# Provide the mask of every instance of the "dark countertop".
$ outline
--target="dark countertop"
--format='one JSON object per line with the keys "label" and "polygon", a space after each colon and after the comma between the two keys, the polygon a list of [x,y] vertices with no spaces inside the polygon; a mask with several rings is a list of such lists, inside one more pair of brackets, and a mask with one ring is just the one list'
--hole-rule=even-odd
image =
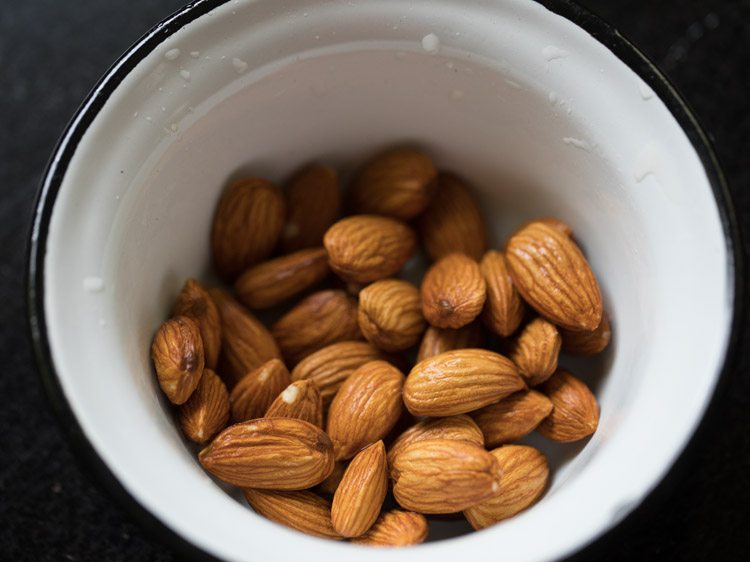
{"label": "dark countertop", "polygon": [[[169,560],[180,558],[134,522],[130,516],[101,491],[85,468],[80,466],[56,424],[37,377],[27,337],[23,290],[26,242],[33,201],[43,168],[61,131],[89,89],[115,58],[146,30],[183,3],[178,0],[131,0],[127,2],[31,0],[0,3],[0,132],[0,355],[5,361],[0,376],[0,535],[0,560]],[[750,546],[747,524],[750,514],[750,354],[743,353],[689,451],[663,486],[617,528],[574,559],[578,562],[600,560],[737,560]],[[747,163],[750,136],[750,1],[694,0],[588,0],[581,2],[605,18],[643,49],[672,78],[711,135],[728,179],[743,230],[750,226],[750,167]],[[740,343],[740,354],[750,341],[750,332]]]}

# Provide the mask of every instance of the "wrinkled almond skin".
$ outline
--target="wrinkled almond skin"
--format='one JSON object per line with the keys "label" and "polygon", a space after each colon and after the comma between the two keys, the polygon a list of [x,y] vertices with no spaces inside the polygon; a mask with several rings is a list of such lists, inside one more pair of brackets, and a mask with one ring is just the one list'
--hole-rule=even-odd
{"label": "wrinkled almond skin", "polygon": [[442,439],[432,439],[413,443],[408,446],[396,457],[392,472],[394,482],[393,491],[396,500],[403,508],[426,514],[453,513],[461,511],[493,496],[499,489],[501,474],[499,466],[495,457],[477,445],[461,441]]}
{"label": "wrinkled almond skin", "polygon": [[376,347],[387,352],[401,351],[410,348],[418,343],[426,325],[421,308],[421,299],[419,290],[409,282],[395,279],[384,279],[368,285],[359,294],[358,324],[365,338]]}
{"label": "wrinkled almond skin", "polygon": [[455,253],[446,255],[430,267],[423,278],[421,289],[423,315],[432,326],[440,328],[460,328],[472,322],[481,312],[486,299],[486,283],[478,263],[464,254]]}
{"label": "wrinkled almond skin", "polygon": [[328,253],[330,268],[345,281],[359,283],[367,283],[391,276],[400,270],[412,255],[416,247],[416,235],[410,227],[399,221],[385,217],[370,215],[356,215],[342,219],[331,226],[324,236],[324,245]]}
{"label": "wrinkled almond skin", "polygon": [[324,233],[339,218],[341,202],[337,173],[332,167],[312,163],[295,173],[286,188],[286,199],[287,217],[281,238],[281,247],[284,254],[311,247],[321,246]]}
{"label": "wrinkled almond skin", "polygon": [[519,372],[529,386],[537,386],[549,378],[556,370],[562,342],[560,334],[555,325],[542,318],[535,318],[522,329],[514,341],[509,344],[508,356],[516,364]]}
{"label": "wrinkled almond skin", "polygon": [[387,216],[405,221],[410,220],[424,211],[430,202],[436,187],[437,170],[430,158],[420,151],[402,148],[387,151],[375,157],[364,165],[348,194],[349,208],[356,214],[373,214]]}
{"label": "wrinkled almond skin", "polygon": [[348,465],[348,463],[343,461],[339,461],[335,463],[334,469],[328,477],[315,488],[319,493],[331,495],[334,495],[342,479]]}
{"label": "wrinkled almond skin", "polygon": [[156,332],[151,347],[151,354],[161,389],[172,403],[180,405],[186,402],[198,385],[203,372],[205,363],[203,346],[198,326],[193,320],[185,316],[177,316],[163,323]]}
{"label": "wrinkled almond skin", "polygon": [[264,325],[224,290],[212,287],[209,292],[219,311],[221,326],[222,347],[219,372],[227,384],[231,388],[250,371],[258,367],[270,359],[281,358],[281,354],[273,338]]}
{"label": "wrinkled almond skin", "polygon": [[497,460],[502,472],[499,491],[497,495],[466,510],[464,514],[475,530],[482,529],[515,515],[535,504],[542,496],[547,488],[549,477],[549,468],[545,456],[533,447],[518,445],[508,445],[490,452]]}
{"label": "wrinkled almond skin", "polygon": [[432,326],[428,326],[422,339],[417,356],[417,362],[451,350],[467,348],[478,348],[484,346],[485,340],[481,326],[475,322],[458,329],[442,328],[437,328]]}
{"label": "wrinkled almond skin", "polygon": [[602,318],[602,300],[599,285],[589,265],[578,246],[568,237],[544,223],[534,222],[521,229],[508,241],[506,251],[507,264],[515,286],[521,295],[538,313],[557,325],[567,329],[589,331],[596,329]]}
{"label": "wrinkled almond skin", "polygon": [[248,489],[243,491],[246,499],[255,512],[275,522],[310,535],[329,539],[338,540],[342,539],[334,530],[331,523],[331,503],[310,491],[281,492],[252,489]]}
{"label": "wrinkled almond skin", "polygon": [[275,185],[261,178],[247,177],[236,181],[227,187],[220,199],[215,212],[211,236],[213,259],[216,270],[223,279],[231,280],[248,267],[270,256],[278,241],[284,225],[285,213],[285,203],[282,193]]}
{"label": "wrinkled almond skin", "polygon": [[544,224],[556,230],[565,236],[572,238],[573,234],[572,228],[566,223],[558,219],[551,217],[544,217],[542,218],[538,218],[532,221],[525,223],[518,231],[535,222]]}
{"label": "wrinkled almond skin", "polygon": [[426,540],[428,532],[428,524],[426,518],[419,513],[397,510],[392,510],[381,515],[367,533],[359,537],[353,538],[350,542],[369,546],[390,547],[399,547],[420,544]]}
{"label": "wrinkled almond skin", "polygon": [[604,311],[599,326],[594,330],[589,332],[581,331],[573,331],[562,329],[560,331],[562,338],[562,349],[566,352],[574,355],[587,356],[595,355],[602,352],[608,346],[611,339],[611,327],[607,313]]}
{"label": "wrinkled almond skin", "polygon": [[315,382],[319,389],[325,406],[330,403],[342,384],[354,371],[365,363],[383,358],[380,352],[369,343],[357,341],[347,341],[333,344],[323,348],[308,356],[293,369],[291,375],[294,381],[307,379]]}
{"label": "wrinkled almond skin", "polygon": [[193,279],[188,279],[177,298],[173,312],[173,316],[186,316],[195,321],[199,329],[204,349],[205,361],[205,366],[211,369],[215,369],[217,365],[220,351],[221,339],[221,330],[218,309],[205,288]]}
{"label": "wrinkled almond skin", "polygon": [[351,458],[361,449],[385,437],[397,422],[402,410],[401,395],[405,376],[395,367],[384,361],[372,361],[362,365],[346,379],[333,399],[328,413],[327,432],[333,443],[336,460]]}
{"label": "wrinkled almond skin", "polygon": [[310,380],[300,380],[290,384],[276,397],[267,410],[264,417],[269,418],[280,417],[301,419],[323,429],[323,401],[316,384]]}
{"label": "wrinkled almond skin", "polygon": [[532,432],[552,411],[552,402],[543,394],[534,390],[516,392],[497,403],[486,406],[470,414],[483,433],[486,447],[495,447],[515,441]]}
{"label": "wrinkled almond skin", "polygon": [[484,349],[461,349],[447,352],[419,362],[410,372],[404,385],[403,398],[407,408],[413,415],[443,417],[466,413],[498,401],[525,387],[523,380],[518,373],[514,364],[504,356]]}
{"label": "wrinkled almond skin", "polygon": [[235,291],[239,300],[248,307],[252,309],[268,309],[280,304],[301,293],[320,282],[330,273],[327,262],[327,253],[323,247],[299,250],[293,253],[258,264],[245,271],[236,281],[234,285]]}
{"label": "wrinkled almond skin", "polygon": [[388,489],[388,481],[386,457],[384,443],[380,440],[362,450],[354,457],[346,470],[333,498],[332,507],[332,520],[333,526],[337,533],[345,537],[357,537],[368,531],[378,517]]}
{"label": "wrinkled almond skin", "polygon": [[592,435],[597,429],[599,418],[599,406],[596,398],[585,383],[571,374],[560,369],[547,381],[539,388],[553,403],[553,409],[549,416],[542,421],[538,428],[539,433],[551,440],[561,442],[574,442]]}
{"label": "wrinkled almond skin", "polygon": [[482,314],[482,320],[487,328],[502,337],[507,337],[514,333],[523,319],[525,308],[518,292],[513,283],[507,268],[505,257],[501,252],[491,250],[484,255],[479,265],[487,285],[487,297]]}
{"label": "wrinkled almond skin", "polygon": [[233,425],[224,430],[204,449],[199,454],[199,461],[206,470],[224,482],[244,488],[253,488],[275,490],[302,490],[317,485],[330,475],[334,466],[333,448],[330,439],[321,429],[302,420],[287,418],[261,418]]}
{"label": "wrinkled almond skin", "polygon": [[180,407],[178,418],[183,433],[190,440],[200,444],[207,442],[217,433],[226,427],[229,420],[230,409],[229,404],[229,395],[225,385],[215,372],[207,368],[203,372],[199,384],[188,400]]}
{"label": "wrinkled almond skin", "polygon": [[234,422],[240,422],[257,418],[263,417],[269,407],[280,394],[291,382],[290,374],[281,360],[277,359],[271,359],[243,377],[231,391],[230,398],[232,418]]}
{"label": "wrinkled almond skin", "polygon": [[301,301],[272,325],[271,332],[281,351],[288,365],[292,367],[309,355],[333,343],[363,339],[358,323],[358,303],[343,290],[324,290],[312,294]]}

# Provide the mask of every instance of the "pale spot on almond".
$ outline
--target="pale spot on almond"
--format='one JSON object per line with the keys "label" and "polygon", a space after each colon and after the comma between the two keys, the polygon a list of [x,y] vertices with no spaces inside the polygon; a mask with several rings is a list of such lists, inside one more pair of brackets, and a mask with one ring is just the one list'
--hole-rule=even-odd
{"label": "pale spot on almond", "polygon": [[288,404],[292,404],[298,399],[299,395],[299,389],[297,386],[291,385],[282,392],[281,397],[284,402]]}

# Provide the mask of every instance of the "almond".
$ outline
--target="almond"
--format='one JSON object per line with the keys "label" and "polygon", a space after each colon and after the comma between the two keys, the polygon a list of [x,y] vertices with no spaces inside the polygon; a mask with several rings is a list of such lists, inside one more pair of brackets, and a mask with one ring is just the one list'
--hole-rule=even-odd
{"label": "almond", "polygon": [[206,470],[224,482],[244,488],[252,488],[276,490],[301,490],[317,485],[330,475],[334,466],[333,448],[330,439],[321,429],[302,420],[287,418],[266,419],[262,418],[233,425],[222,431],[199,455],[199,461]]}
{"label": "almond", "polygon": [[484,337],[481,326],[475,322],[458,329],[428,327],[422,339],[418,353],[417,362],[451,350],[467,348],[478,348],[483,346],[484,342]]}
{"label": "almond", "polygon": [[312,163],[294,174],[286,189],[287,220],[282,234],[281,243],[282,250],[286,253],[321,245],[324,233],[335,222],[339,215],[341,204],[337,173],[332,167]]}
{"label": "almond", "polygon": [[519,230],[520,230],[531,224],[535,222],[544,224],[556,230],[565,236],[572,237],[573,233],[572,229],[569,225],[562,221],[558,219],[551,217],[545,217],[541,218],[538,218],[532,221],[525,223]]}
{"label": "almond", "polygon": [[381,439],[359,452],[353,459],[346,470],[333,498],[332,507],[332,518],[333,526],[337,533],[345,537],[354,537],[362,535],[371,527],[378,517],[388,489],[387,467],[384,444]]}
{"label": "almond", "polygon": [[173,312],[174,316],[186,316],[190,318],[198,325],[204,350],[206,368],[215,369],[219,358],[221,339],[221,330],[218,309],[205,288],[193,279],[188,279],[177,298]]}
{"label": "almond", "polygon": [[351,458],[361,449],[385,437],[397,422],[402,410],[401,394],[404,380],[404,375],[392,365],[383,361],[371,361],[361,366],[344,381],[332,402],[328,413],[327,432],[333,443],[336,460]]}
{"label": "almond", "polygon": [[605,310],[599,325],[594,331],[574,331],[561,329],[562,343],[562,349],[567,352],[575,355],[588,356],[595,355],[602,352],[609,344],[611,337],[611,329],[609,319]]}
{"label": "almond", "polygon": [[357,301],[348,296],[346,292],[339,290],[327,290],[314,293],[304,299],[275,322],[270,330],[288,365],[293,366],[312,353],[334,343],[362,339],[357,319],[358,309]]}
{"label": "almond", "polygon": [[416,237],[412,229],[405,224],[390,218],[368,215],[358,215],[342,219],[329,228],[324,237],[324,245],[328,253],[330,266],[343,280],[359,283],[367,283],[391,276],[400,270],[412,255],[416,247]]}
{"label": "almond", "polygon": [[573,330],[594,330],[599,325],[602,315],[602,302],[600,288],[588,263],[577,245],[568,237],[546,224],[535,222],[528,225],[512,236],[508,242],[506,252],[507,264],[515,285],[521,295],[538,313],[561,327]]}
{"label": "almond", "polygon": [[510,343],[508,355],[518,368],[519,373],[523,376],[528,386],[536,386],[548,379],[556,370],[562,341],[559,331],[553,324],[542,318],[535,318],[524,327],[514,341]]}
{"label": "almond", "polygon": [[486,284],[479,266],[473,259],[463,254],[453,253],[445,256],[429,268],[423,279],[421,288],[423,313],[428,322],[435,327],[456,329],[471,323],[481,313],[486,297]]}
{"label": "almond", "polygon": [[239,300],[252,309],[267,309],[282,303],[308,289],[323,280],[328,274],[327,253],[323,247],[300,250],[294,253],[264,262],[245,271],[236,281],[234,287]]}
{"label": "almond", "polygon": [[330,502],[308,491],[284,492],[249,489],[244,491],[246,499],[255,512],[275,522],[310,535],[339,541],[341,538],[334,530],[331,523],[331,509]]}
{"label": "almond", "polygon": [[495,404],[488,405],[470,414],[483,434],[487,447],[493,447],[515,441],[532,432],[552,411],[552,402],[543,394],[534,390],[517,392]]}
{"label": "almond", "polygon": [[470,412],[499,400],[525,387],[523,380],[518,373],[514,364],[504,356],[484,349],[462,349],[447,352],[419,362],[411,371],[404,384],[403,397],[405,405],[412,414],[424,416],[448,416]]}
{"label": "almond", "polygon": [[496,458],[481,447],[467,442],[444,439],[432,439],[413,443],[406,447],[395,459],[392,474],[394,482],[393,492],[397,502],[406,509],[426,514],[451,513],[459,512],[493,496],[499,489],[501,474]]}
{"label": "almond", "polygon": [[425,327],[425,321],[422,315],[420,291],[409,282],[395,279],[386,279],[375,282],[363,289],[359,295],[358,323],[361,331],[367,340],[378,348],[388,352],[402,351],[416,345]]}
{"label": "almond", "polygon": [[323,429],[323,401],[316,384],[310,380],[301,380],[292,383],[279,394],[269,407],[264,417],[269,418],[280,417],[301,419]]}
{"label": "almond", "polygon": [[203,346],[198,326],[194,321],[185,316],[177,316],[163,323],[157,331],[152,342],[151,353],[160,386],[167,397],[171,402],[178,405],[185,403],[198,385],[203,372],[205,363]]}
{"label": "almond", "polygon": [[351,539],[351,542],[370,546],[393,547],[406,546],[424,543],[428,533],[428,524],[426,518],[418,513],[396,510],[392,510],[381,515],[366,534]]}
{"label": "almond", "polygon": [[438,260],[446,255],[456,252],[463,253],[476,260],[480,260],[487,248],[487,231],[479,209],[469,190],[462,180],[450,173],[441,173],[438,177],[438,187],[430,205],[418,220],[419,232],[427,254],[434,260]]}
{"label": "almond", "polygon": [[539,388],[546,394],[553,404],[553,409],[551,413],[538,427],[539,433],[551,440],[561,442],[573,442],[587,437],[596,431],[599,419],[599,406],[595,397],[585,383],[564,370],[559,370]]}
{"label": "almond", "polygon": [[394,149],[378,155],[363,167],[349,193],[349,205],[354,213],[383,215],[406,221],[420,214],[429,204],[436,187],[435,183],[437,172],[430,158],[421,152],[413,149]]}
{"label": "almond", "polygon": [[508,272],[505,256],[500,252],[492,250],[487,252],[481,260],[480,267],[487,286],[487,297],[482,314],[482,320],[488,329],[503,337],[508,337],[517,329],[523,319],[524,313],[524,306]]}
{"label": "almond", "polygon": [[543,454],[532,447],[517,445],[508,445],[494,450],[490,453],[496,458],[501,469],[500,491],[493,497],[467,509],[464,514],[472,526],[477,530],[487,527],[517,514],[531,506],[540,499],[547,487],[549,478],[549,469],[547,461]]}
{"label": "almond", "polygon": [[215,372],[207,368],[204,370],[198,385],[190,397],[180,408],[178,417],[181,428],[187,438],[197,443],[205,443],[226,426],[229,419],[229,395],[225,385]]}
{"label": "almond", "polygon": [[219,311],[221,326],[222,349],[220,359],[220,372],[231,389],[234,385],[250,371],[258,367],[267,361],[274,358],[282,358],[279,350],[271,335],[264,325],[224,290],[212,287],[209,292]]}
{"label": "almond", "polygon": [[259,367],[253,370],[240,380],[231,392],[230,398],[232,417],[235,422],[239,422],[262,417],[280,393],[290,384],[291,380],[289,373],[281,360],[277,359],[271,359]]}
{"label": "almond", "polygon": [[248,267],[268,257],[273,251],[278,241],[284,224],[285,206],[282,192],[271,183],[261,178],[249,177],[234,182],[224,191],[217,206],[212,227],[211,240],[214,264],[219,275],[226,279],[232,279]]}
{"label": "almond", "polygon": [[330,475],[322,482],[316,488],[320,493],[325,494],[333,495],[339,486],[348,465],[347,462],[339,461],[335,463],[334,469]]}

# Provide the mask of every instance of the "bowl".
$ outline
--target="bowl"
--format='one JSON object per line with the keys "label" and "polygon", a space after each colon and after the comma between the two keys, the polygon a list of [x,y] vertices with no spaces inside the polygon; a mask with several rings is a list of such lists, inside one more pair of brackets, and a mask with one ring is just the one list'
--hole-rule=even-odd
{"label": "bowl", "polygon": [[[616,32],[569,1],[374,1],[208,0],[191,4],[157,26],[118,60],[88,97],[61,139],[44,178],[31,239],[29,291],[32,331],[43,379],[64,422],[104,481],[153,526],[197,552],[228,560],[286,561],[302,554],[309,560],[453,561],[492,551],[517,561],[551,561],[579,549],[619,522],[658,484],[690,439],[712,396],[730,347],[737,299],[737,238],[725,185],[706,138],[683,102],[654,66]],[[311,538],[264,520],[219,486],[201,469],[175,426],[171,410],[159,394],[148,353],[151,338],[186,277],[210,275],[209,231],[214,206],[228,178],[248,171],[281,182],[298,166],[315,158],[338,166],[344,177],[369,154],[395,142],[417,143],[443,167],[458,171],[473,185],[497,243],[533,216],[553,215],[571,224],[598,275],[614,327],[614,342],[603,360],[581,374],[595,389],[603,411],[598,432],[586,444],[556,449],[550,491],[536,507],[485,531],[453,538],[457,523],[441,523],[430,543],[409,549],[381,550]]]}

